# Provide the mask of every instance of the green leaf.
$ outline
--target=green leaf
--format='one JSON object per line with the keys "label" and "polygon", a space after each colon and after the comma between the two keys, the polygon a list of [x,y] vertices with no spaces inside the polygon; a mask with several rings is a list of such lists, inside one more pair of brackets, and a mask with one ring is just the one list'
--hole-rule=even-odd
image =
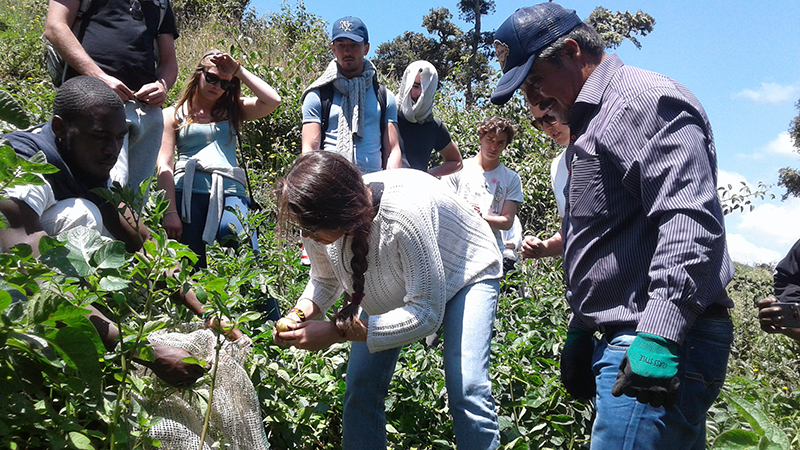
{"label": "green leaf", "polygon": [[750,450],[758,447],[759,437],[756,433],[748,430],[732,430],[720,434],[715,440],[712,449],[715,450]]}
{"label": "green leaf", "polygon": [[102,386],[102,370],[99,363],[99,357],[93,340],[82,330],[72,327],[66,327],[58,330],[55,337],[55,342],[61,352],[67,356],[68,363],[70,362],[80,373],[87,386],[95,395],[99,397]]}
{"label": "green leaf", "polygon": [[78,449],[83,450],[93,450],[96,448],[91,444],[91,440],[83,434],[73,431],[69,432],[68,436],[70,443]]}
{"label": "green leaf", "polygon": [[120,241],[111,241],[109,242],[105,242],[102,246],[94,255],[94,260],[98,269],[113,269],[123,267],[128,259],[124,243]]}
{"label": "green leaf", "polygon": [[4,310],[11,304],[12,300],[11,294],[4,290],[0,290],[0,311]]}
{"label": "green leaf", "polygon": [[26,128],[30,126],[30,121],[24,109],[7,91],[0,89],[0,120],[10,123],[19,128]]}
{"label": "green leaf", "polygon": [[725,393],[724,395],[727,401],[732,404],[747,421],[758,435],[765,437],[771,443],[776,444],[778,449],[790,449],[790,444],[788,438],[783,430],[771,423],[770,419],[766,414],[751,403],[733,394]]}
{"label": "green leaf", "polygon": [[237,323],[241,323],[246,322],[259,320],[261,317],[261,313],[257,312],[248,312],[243,314],[238,318]]}
{"label": "green leaf", "polygon": [[103,290],[111,292],[123,290],[129,285],[131,281],[129,280],[114,276],[106,276],[101,279],[99,283],[99,287]]}

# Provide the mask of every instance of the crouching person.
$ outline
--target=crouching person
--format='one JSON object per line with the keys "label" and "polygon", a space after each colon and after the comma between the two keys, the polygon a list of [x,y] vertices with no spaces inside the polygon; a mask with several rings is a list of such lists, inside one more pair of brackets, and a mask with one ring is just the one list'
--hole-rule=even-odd
{"label": "crouching person", "polygon": [[[101,200],[91,189],[108,186],[110,172],[117,160],[127,129],[123,103],[110,87],[97,78],[86,76],[79,76],[64,83],[55,96],[53,116],[50,121],[28,131],[12,133],[3,136],[20,156],[29,158],[41,151],[46,156],[47,162],[59,169],[56,173],[45,175],[43,185],[22,185],[5,190],[6,200],[0,200],[0,210],[9,223],[5,229],[0,228],[0,251],[6,251],[18,244],[28,244],[37,257],[39,240],[44,236],[54,236],[79,226],[93,228],[102,234],[123,241],[130,252],[140,250],[142,243],[139,233],[127,224],[113,204]],[[143,362],[158,376],[172,386],[189,386],[204,374],[204,369],[197,364],[186,363],[181,360],[192,355],[183,349],[153,344],[155,358],[153,362]],[[107,349],[113,349],[117,343],[118,332],[114,325],[98,311],[93,311],[89,317],[97,329]],[[200,314],[204,313],[202,306],[192,294],[182,298],[189,308]]]}

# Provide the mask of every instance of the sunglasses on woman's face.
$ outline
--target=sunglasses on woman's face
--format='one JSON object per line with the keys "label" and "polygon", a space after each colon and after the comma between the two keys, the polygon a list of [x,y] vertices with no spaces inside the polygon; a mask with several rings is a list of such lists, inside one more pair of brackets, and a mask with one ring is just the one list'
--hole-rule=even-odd
{"label": "sunglasses on woman's face", "polygon": [[532,120],[532,124],[537,130],[543,131],[545,124],[550,125],[554,125],[558,122],[551,114],[546,114],[540,118],[535,118]]}
{"label": "sunglasses on woman's face", "polygon": [[225,80],[221,79],[218,75],[211,73],[204,69],[202,71],[204,75],[205,81],[210,84],[215,85],[219,84],[220,88],[224,90],[230,89],[233,85],[233,80]]}

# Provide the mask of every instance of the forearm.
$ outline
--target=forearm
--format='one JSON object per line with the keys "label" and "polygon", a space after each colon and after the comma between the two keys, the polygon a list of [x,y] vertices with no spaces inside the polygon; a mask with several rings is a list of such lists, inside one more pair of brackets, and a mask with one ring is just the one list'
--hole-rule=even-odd
{"label": "forearm", "polygon": [[174,41],[174,36],[162,34],[158,36],[157,41],[159,56],[159,61],[157,69],[157,79],[163,86],[166,93],[173,87],[177,79],[178,71],[177,57],[175,52]]}
{"label": "forearm", "polygon": [[513,225],[513,217],[509,219],[508,217],[501,215],[490,215],[488,214],[483,216],[484,220],[489,224],[492,229],[497,230],[509,230]]}
{"label": "forearm", "polygon": [[313,122],[303,123],[302,134],[302,154],[321,149],[321,144],[324,137],[322,135],[321,124]]}
{"label": "forearm", "polygon": [[429,169],[428,173],[434,176],[440,177],[454,173],[460,170],[462,165],[461,161],[444,161],[441,165]]}
{"label": "forearm", "polygon": [[384,165],[386,169],[396,169],[402,167],[402,153],[399,144],[397,125],[393,122],[389,122],[386,126],[386,131],[382,141],[383,147],[384,149],[388,149],[388,153],[385,157]]}
{"label": "forearm", "polygon": [[281,98],[278,92],[271,86],[263,80],[253,74],[242,65],[237,71],[234,76],[240,79],[251,91],[255,96],[255,98],[244,99],[244,120],[254,120],[265,116],[271,113],[277,109],[281,102]]}

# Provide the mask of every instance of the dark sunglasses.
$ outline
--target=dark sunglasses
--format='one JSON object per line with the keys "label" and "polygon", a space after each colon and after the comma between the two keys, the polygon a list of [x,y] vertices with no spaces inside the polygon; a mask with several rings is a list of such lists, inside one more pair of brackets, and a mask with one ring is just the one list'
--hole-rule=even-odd
{"label": "dark sunglasses", "polygon": [[544,124],[550,125],[554,125],[558,123],[556,119],[550,114],[546,114],[540,118],[535,118],[532,120],[532,124],[537,130],[544,131]]}
{"label": "dark sunglasses", "polygon": [[234,82],[231,80],[223,80],[218,76],[203,69],[202,71],[204,75],[205,81],[210,84],[215,85],[219,84],[220,88],[224,90],[228,90],[233,86]]}
{"label": "dark sunglasses", "polygon": [[144,19],[142,8],[139,0],[133,0],[130,5],[129,12],[134,20],[140,21]]}

